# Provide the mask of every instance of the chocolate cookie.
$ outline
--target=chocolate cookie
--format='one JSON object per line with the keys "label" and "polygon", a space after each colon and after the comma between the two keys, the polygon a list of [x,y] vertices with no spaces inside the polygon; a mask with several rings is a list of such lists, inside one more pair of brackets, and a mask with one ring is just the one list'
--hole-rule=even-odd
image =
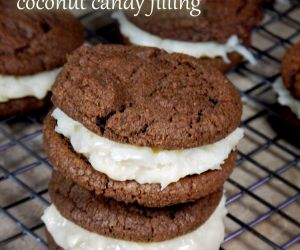
{"label": "chocolate cookie", "polygon": [[47,71],[62,66],[66,60],[66,55],[82,44],[84,40],[84,35],[83,28],[78,20],[72,16],[67,12],[44,11],[32,10],[28,11],[24,10],[17,10],[17,5],[15,0],[12,1],[0,0],[0,74],[20,76],[21,75],[28,75],[43,71]]}
{"label": "chocolate cookie", "polygon": [[98,45],[94,47],[82,47],[70,56],[67,63],[54,84],[52,100],[55,106],[60,108],[69,116],[100,136],[119,142],[142,146],[155,147],[169,150],[187,148],[210,144],[224,138],[238,127],[241,118],[242,106],[238,92],[224,75],[211,67],[207,67],[196,59],[182,54],[170,54],[158,49],[134,46],[110,45]]}
{"label": "chocolate cookie", "polygon": [[[19,76],[27,76],[46,71],[50,71],[62,66],[66,60],[66,55],[82,44],[84,40],[84,33],[83,28],[78,20],[66,12],[60,11],[18,10],[16,0],[8,1],[0,0],[0,75]],[[38,99],[33,96],[27,96],[17,99],[10,99],[6,102],[0,102],[0,116],[6,116],[17,115],[37,110],[46,107],[49,103],[49,96],[43,99]]]}
{"label": "chocolate cookie", "polygon": [[285,55],[282,61],[281,68],[281,73],[283,80],[284,83],[287,89],[290,91],[291,95],[300,101],[300,42],[290,48]]}
{"label": "chocolate cookie", "polygon": [[6,117],[14,115],[18,115],[31,112],[45,108],[49,108],[51,104],[50,97],[50,93],[45,99],[39,100],[33,97],[29,97],[18,99],[11,100],[7,102],[3,103],[0,103],[0,117]]}
{"label": "chocolate cookie", "polygon": [[53,172],[53,175],[49,184],[49,194],[53,203],[62,216],[87,230],[101,235],[129,241],[144,242],[165,241],[190,232],[197,228],[205,222],[213,212],[217,206],[222,196],[222,189],[206,197],[191,203],[184,204],[163,208],[147,208],[132,204],[127,204],[99,196],[95,196],[95,194],[75,184],[69,179],[67,179],[57,172]]}
{"label": "chocolate cookie", "polygon": [[45,120],[44,125],[44,146],[49,159],[53,165],[55,170],[70,178],[75,182],[87,189],[94,192],[98,195],[102,195],[120,201],[133,203],[134,202],[147,207],[162,207],[185,202],[193,201],[206,196],[222,188],[224,183],[231,173],[234,167],[236,157],[236,153],[232,152],[229,157],[222,166],[221,170],[208,171],[200,175],[187,176],[161,190],[160,184],[140,184],[135,181],[114,181],[92,167],[85,157],[76,153],[67,139],[63,137],[54,130],[56,122],[49,114]]}
{"label": "chocolate cookie", "polygon": [[150,6],[142,10],[143,12],[136,17],[127,12],[128,19],[143,30],[156,35],[162,38],[168,38],[178,40],[198,42],[211,41],[216,41],[224,44],[231,35],[236,35],[247,44],[250,36],[251,30],[256,27],[263,17],[263,11],[259,1],[231,0],[224,1],[222,0],[202,0],[200,5],[201,13],[198,17],[190,17],[190,10],[178,11],[165,11],[157,10],[149,17],[145,18],[144,12],[149,13],[149,8]]}

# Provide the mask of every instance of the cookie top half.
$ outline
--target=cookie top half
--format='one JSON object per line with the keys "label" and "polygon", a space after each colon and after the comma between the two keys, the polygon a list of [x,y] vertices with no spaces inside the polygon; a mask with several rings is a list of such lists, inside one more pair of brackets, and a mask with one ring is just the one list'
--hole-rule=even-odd
{"label": "cookie top half", "polygon": [[239,93],[229,81],[220,72],[213,68],[205,66],[198,60],[182,54],[169,54],[159,49],[133,46],[113,45],[98,45],[94,47],[83,46],[68,57],[68,61],[54,84],[52,100],[54,104],[75,120],[81,123],[90,130],[99,135],[118,142],[141,146],[156,147],[169,150],[194,147],[213,143],[225,137],[239,125],[242,109]]}
{"label": "cookie top half", "polygon": [[286,87],[290,92],[292,96],[299,100],[300,100],[300,42],[298,42],[298,43],[294,45],[288,50],[283,59],[281,66],[281,73],[284,84]]}
{"label": "cookie top half", "polygon": [[251,30],[257,26],[263,17],[263,10],[261,7],[261,0],[246,1],[242,0],[201,0],[201,4],[198,8],[201,10],[201,14],[195,18],[190,15],[190,10],[177,10],[166,11],[156,10],[149,16],[146,17],[142,14],[149,13],[151,9],[151,5],[144,8],[138,16],[134,16],[132,12],[127,12],[127,16],[129,20],[142,29],[163,38],[168,38],[172,39],[198,42],[211,41],[216,41],[224,44],[230,36],[237,35],[246,45],[249,44]]}
{"label": "cookie top half", "polygon": [[70,14],[66,12],[58,11],[22,10],[17,9],[17,5],[15,0],[12,1],[0,0],[0,74],[7,75],[27,75],[49,70],[62,66],[66,60],[66,55],[82,44],[84,40],[84,33],[83,28],[79,21]]}

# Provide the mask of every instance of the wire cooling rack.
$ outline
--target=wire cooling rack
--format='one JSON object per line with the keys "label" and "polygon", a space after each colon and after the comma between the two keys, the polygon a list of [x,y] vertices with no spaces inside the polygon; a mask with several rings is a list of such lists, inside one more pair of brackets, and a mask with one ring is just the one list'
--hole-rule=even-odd
{"label": "wire cooling rack", "polygon": [[[258,61],[257,66],[251,66],[246,63],[240,65],[228,75],[240,90],[244,101],[244,112],[242,122],[245,132],[245,138],[239,147],[239,155],[236,169],[226,184],[227,194],[227,205],[229,212],[226,218],[226,237],[221,249],[300,249],[300,180],[299,149],[287,141],[285,135],[287,126],[273,131],[274,121],[269,118],[277,117],[276,124],[285,119],[274,107],[276,96],[272,89],[272,83],[280,75],[279,70],[281,59],[286,49],[296,41],[300,40],[300,2],[291,0],[289,4],[278,4],[266,7],[266,16],[260,27],[256,29],[253,35],[253,44],[252,49]],[[44,227],[40,217],[45,207],[49,205],[49,198],[47,192],[47,183],[51,174],[51,166],[48,162],[42,147],[41,114],[34,114],[24,117],[9,117],[0,121],[0,249],[47,249],[47,245],[44,235]],[[79,17],[87,29],[87,40],[92,43],[114,41],[113,29],[108,20],[96,12],[89,12]]]}

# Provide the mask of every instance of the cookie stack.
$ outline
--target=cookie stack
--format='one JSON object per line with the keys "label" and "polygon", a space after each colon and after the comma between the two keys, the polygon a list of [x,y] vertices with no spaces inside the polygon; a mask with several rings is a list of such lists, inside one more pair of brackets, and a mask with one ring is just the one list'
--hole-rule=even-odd
{"label": "cookie stack", "polygon": [[244,133],[238,127],[241,116],[242,107],[239,94],[230,82],[214,68],[202,65],[197,59],[181,54],[170,54],[158,49],[142,47],[115,45],[98,45],[94,47],[82,47],[73,53],[59,75],[53,88],[52,100],[55,106],[46,119],[44,127],[44,140],[46,152],[55,169],[49,187],[49,193],[53,204],[45,212],[42,218],[46,225],[51,249],[140,249],[218,249],[224,237],[223,218],[226,212],[223,195],[223,185],[233,169],[236,157],[235,148]]}
{"label": "cookie stack", "polygon": [[66,55],[82,45],[84,41],[84,33],[82,25],[77,19],[67,12],[59,11],[17,10],[17,0],[0,0],[0,117],[21,114],[44,108],[49,102],[50,90],[52,85],[62,66],[66,61]]}

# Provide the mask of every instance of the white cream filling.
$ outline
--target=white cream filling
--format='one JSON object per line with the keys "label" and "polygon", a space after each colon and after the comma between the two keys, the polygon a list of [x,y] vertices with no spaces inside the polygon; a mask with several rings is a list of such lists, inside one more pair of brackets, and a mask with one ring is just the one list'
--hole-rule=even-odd
{"label": "white cream filling", "polygon": [[296,99],[292,96],[288,90],[284,85],[281,77],[279,77],[275,82],[273,85],[274,92],[275,91],[278,95],[278,102],[282,105],[287,106],[291,109],[293,113],[295,113],[298,119],[300,119],[300,101]]}
{"label": "white cream filling", "polygon": [[66,250],[172,250],[218,250],[224,238],[224,223],[223,221],[227,211],[225,207],[225,198],[223,197],[217,208],[207,221],[197,229],[190,233],[167,241],[150,243],[145,243],[133,242],[115,239],[99,235],[88,231],[78,226],[72,222],[64,218],[55,207],[56,206],[52,205],[46,209],[44,214],[42,217],[47,229],[57,244],[58,245]]}
{"label": "white cream filling", "polygon": [[0,75],[0,102],[6,102],[12,99],[16,99],[30,96],[34,97],[38,99],[43,99],[47,94],[50,90],[57,76],[61,69],[55,69],[53,70],[39,73],[31,75],[23,76],[18,76]]}
{"label": "white cream filling", "polygon": [[256,60],[250,51],[245,47],[241,43],[236,35],[231,36],[225,44],[221,44],[216,42],[191,42],[168,39],[163,39],[159,37],[144,31],[132,23],[126,18],[125,14],[121,11],[117,11],[112,14],[112,17],[118,21],[120,28],[121,33],[128,38],[131,43],[136,45],[145,46],[156,47],[164,50],[170,53],[174,53],[174,52],[186,54],[197,58],[206,57],[212,58],[219,57],[223,58],[224,62],[229,63],[230,61],[226,55],[231,52],[236,52],[238,53],[248,60],[251,64],[255,64]]}
{"label": "white cream filling", "polygon": [[200,174],[208,170],[220,169],[220,167],[228,157],[230,153],[237,145],[243,136],[243,130],[238,128],[225,138],[213,144],[182,150],[157,150],[150,147],[141,147],[133,145],[118,143],[95,134],[78,122],[73,120],[58,108],[53,111],[52,116],[56,119],[57,123],[55,131],[69,139],[74,150],[78,153],[85,155],[88,160],[94,169],[109,176],[111,179],[119,181],[134,180],[141,184],[152,183],[159,183],[163,189],[169,184],[189,175]]}

